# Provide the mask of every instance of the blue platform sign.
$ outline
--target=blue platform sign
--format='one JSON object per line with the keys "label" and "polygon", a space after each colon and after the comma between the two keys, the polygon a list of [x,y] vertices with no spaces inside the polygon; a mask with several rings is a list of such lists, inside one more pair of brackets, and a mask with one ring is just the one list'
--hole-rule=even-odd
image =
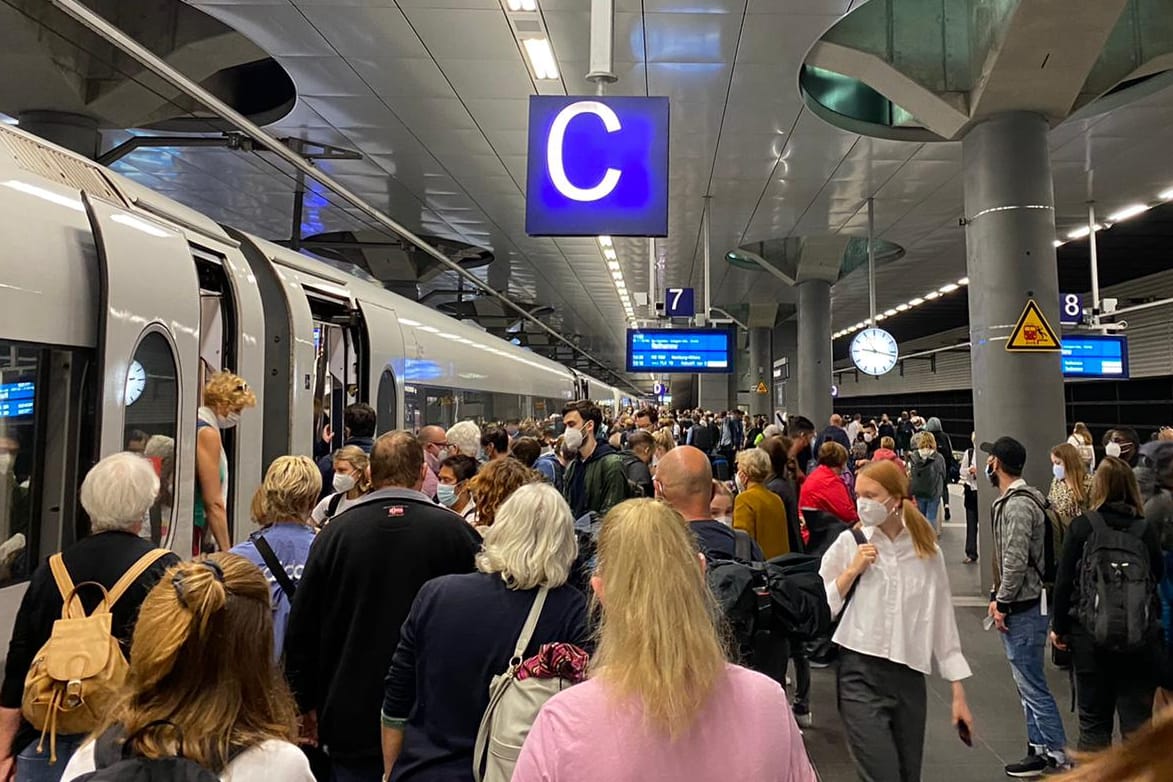
{"label": "blue platform sign", "polygon": [[1061,325],[1076,325],[1082,323],[1083,319],[1083,302],[1081,294],[1067,293],[1060,293],[1060,321]]}
{"label": "blue platform sign", "polygon": [[667,288],[665,298],[665,317],[691,317],[695,315],[695,292],[693,288]]}
{"label": "blue platform sign", "polygon": [[1126,337],[1117,335],[1069,335],[1064,336],[1062,340],[1062,368],[1064,377],[1083,378],[1104,378],[1127,379],[1129,375],[1127,343]]}
{"label": "blue platform sign", "polygon": [[668,159],[669,105],[667,97],[530,96],[526,209],[526,233],[532,236],[590,236],[605,235],[662,237],[668,234]]}
{"label": "blue platform sign", "polygon": [[733,331],[726,329],[628,329],[627,334],[627,372],[701,373],[731,373],[733,369]]}

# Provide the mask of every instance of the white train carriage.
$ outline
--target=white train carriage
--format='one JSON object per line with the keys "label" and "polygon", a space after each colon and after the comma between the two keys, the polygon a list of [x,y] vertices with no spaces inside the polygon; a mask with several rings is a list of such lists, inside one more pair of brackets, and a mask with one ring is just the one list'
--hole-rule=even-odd
{"label": "white train carriage", "polygon": [[[229,521],[233,540],[244,540],[250,531],[248,504],[267,464],[279,454],[311,452],[317,423],[324,414],[341,434],[344,405],[362,400],[376,407],[380,431],[469,418],[495,420],[554,414],[585,385],[590,397],[616,408],[621,397],[616,389],[308,257],[227,227],[73,154],[13,128],[0,126],[0,573],[0,633],[7,633],[28,573],[46,557],[84,535],[88,525],[76,501],[79,483],[91,464],[144,435],[154,436],[157,467],[170,473],[162,499],[152,513],[152,536],[183,555],[190,551],[197,409],[204,377],[221,368],[237,371],[255,391],[259,405],[223,436],[230,463]],[[159,457],[159,444],[172,450]]]}

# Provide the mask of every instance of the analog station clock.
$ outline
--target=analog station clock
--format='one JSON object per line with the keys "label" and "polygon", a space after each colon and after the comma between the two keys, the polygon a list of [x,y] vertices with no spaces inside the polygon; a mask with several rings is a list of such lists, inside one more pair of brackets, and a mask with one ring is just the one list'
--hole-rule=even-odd
{"label": "analog station clock", "polygon": [[128,371],[126,385],[125,402],[128,406],[134,404],[141,395],[145,387],[147,380],[147,376],[144,367],[136,360],[131,362]]}
{"label": "analog station clock", "polygon": [[850,350],[853,363],[861,371],[869,375],[878,376],[885,374],[894,368],[898,359],[898,348],[894,337],[885,330],[878,328],[868,328],[858,333],[852,341]]}

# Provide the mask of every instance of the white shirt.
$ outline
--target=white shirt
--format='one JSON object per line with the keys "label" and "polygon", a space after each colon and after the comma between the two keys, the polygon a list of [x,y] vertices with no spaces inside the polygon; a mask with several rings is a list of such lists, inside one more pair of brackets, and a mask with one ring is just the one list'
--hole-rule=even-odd
{"label": "white shirt", "polygon": [[854,444],[862,428],[862,423],[852,420],[845,428],[849,441]]}
{"label": "white shirt", "polygon": [[965,486],[973,490],[977,490],[977,475],[971,475],[969,471],[970,467],[976,467],[975,458],[977,455],[975,448],[971,448],[964,451],[960,466],[960,482]]}
{"label": "white shirt", "polygon": [[[270,740],[244,751],[228,764],[218,778],[223,782],[270,782],[277,780],[284,782],[315,782],[305,755],[296,745],[278,740]],[[70,782],[80,776],[96,770],[93,741],[88,741],[78,749],[65,768],[60,782]]]}
{"label": "white shirt", "polygon": [[[877,549],[877,560],[859,577],[858,586],[832,639],[840,646],[864,654],[894,661],[927,675],[931,673],[934,658],[941,676],[949,682],[969,678],[971,670],[962,652],[943,553],[939,548],[934,556],[918,558],[910,533],[903,529],[894,541],[877,528],[863,527],[863,533]],[[850,531],[844,531],[834,542],[823,558],[820,569],[832,615],[836,616],[843,610],[844,596],[839,593],[835,580],[850,566],[858,546]]]}

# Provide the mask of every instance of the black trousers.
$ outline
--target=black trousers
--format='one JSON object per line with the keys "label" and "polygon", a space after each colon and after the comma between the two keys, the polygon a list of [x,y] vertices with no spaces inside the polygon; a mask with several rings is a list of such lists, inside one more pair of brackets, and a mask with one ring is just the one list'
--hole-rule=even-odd
{"label": "black trousers", "polygon": [[978,559],[978,549],[977,545],[979,517],[978,506],[978,494],[976,490],[964,485],[964,505],[966,516],[966,529],[965,552],[966,556],[974,559]]}
{"label": "black trousers", "polygon": [[924,675],[902,664],[842,649],[838,665],[838,707],[846,730],[849,747],[861,782],[920,782],[921,777],[926,719],[926,684]]}
{"label": "black trousers", "polygon": [[1077,625],[1070,638],[1076,683],[1076,697],[1079,714],[1080,732],[1078,747],[1079,751],[1095,751],[1110,747],[1117,715],[1122,738],[1144,727],[1151,720],[1156,681],[1156,652],[1118,653],[1096,648],[1090,636]]}

